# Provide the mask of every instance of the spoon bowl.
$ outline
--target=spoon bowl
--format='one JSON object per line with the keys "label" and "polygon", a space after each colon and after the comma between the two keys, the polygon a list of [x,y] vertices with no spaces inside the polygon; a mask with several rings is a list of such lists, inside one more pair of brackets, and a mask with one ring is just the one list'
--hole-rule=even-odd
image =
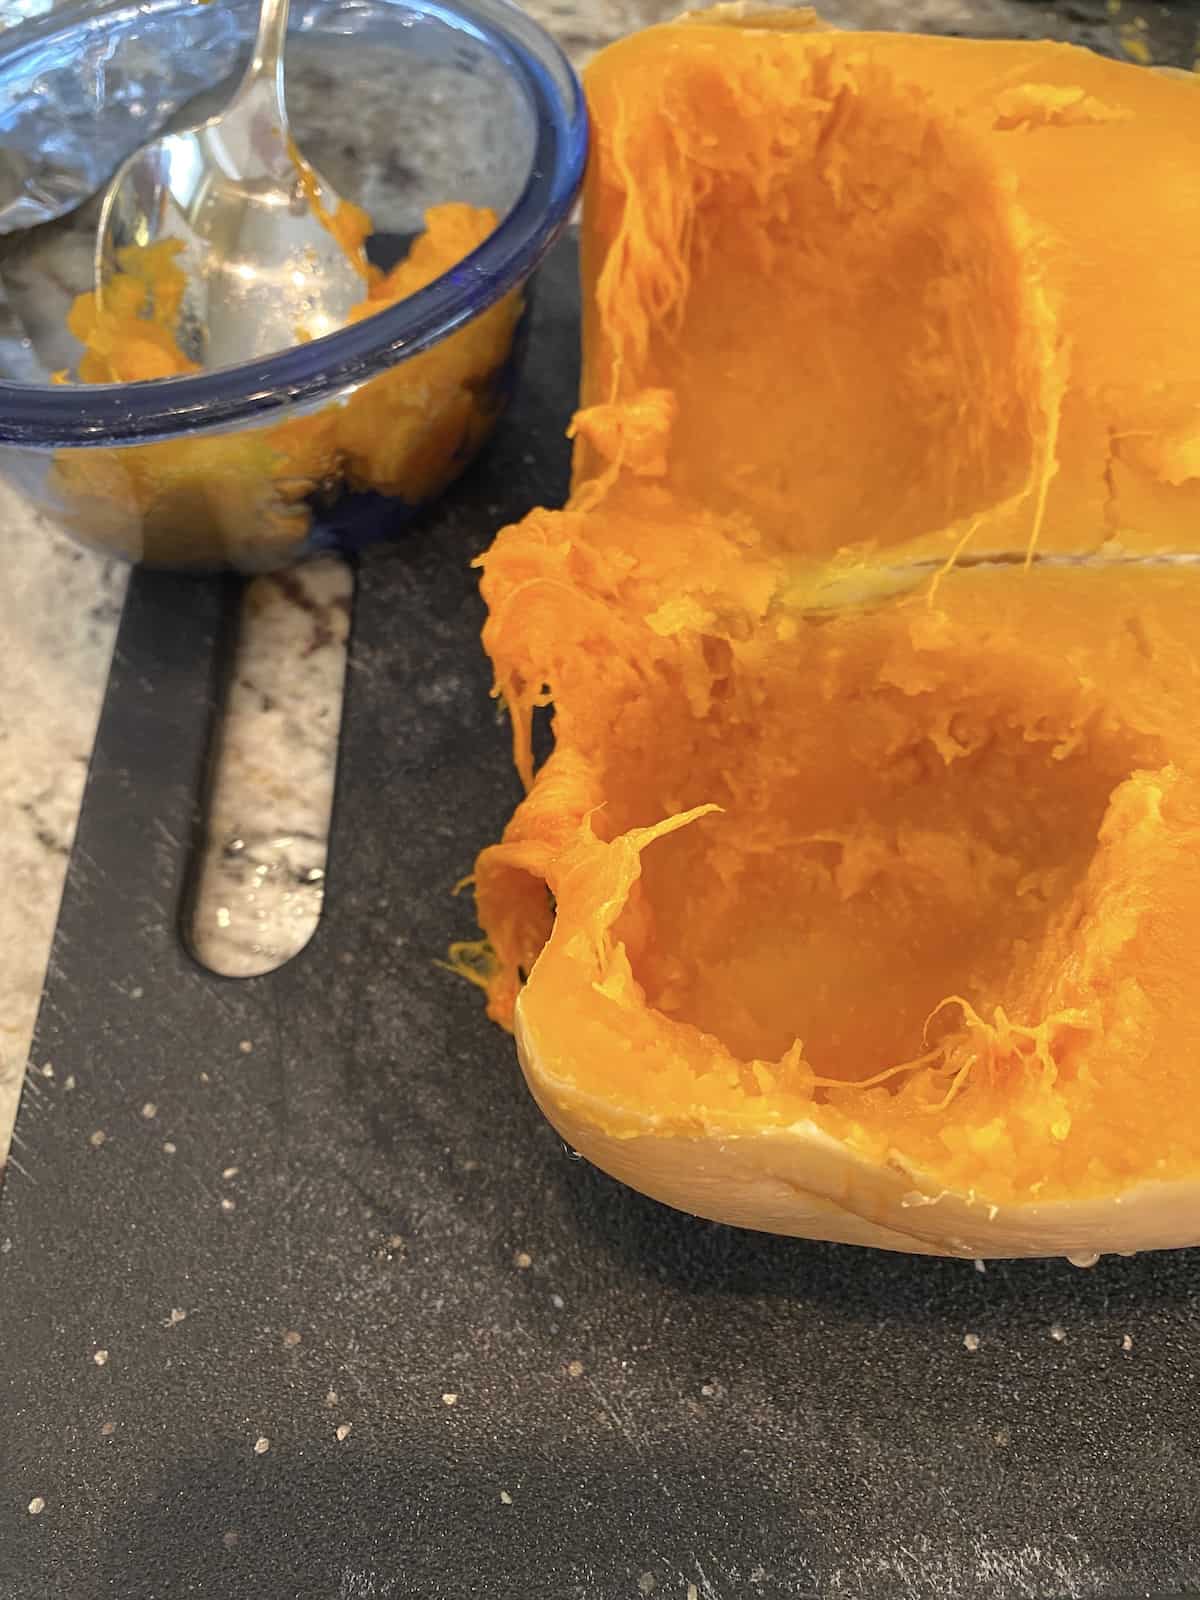
{"label": "spoon bowl", "polygon": [[106,192],[99,221],[94,266],[96,288],[102,299],[125,248],[176,239],[186,283],[176,336],[183,353],[201,367],[216,368],[260,358],[325,335],[344,324],[353,305],[364,296],[364,272],[336,234],[335,220],[345,204],[328,183],[300,154],[289,130],[284,97],[283,54],[290,0],[262,0],[257,36],[247,71],[225,109],[196,126],[165,135],[136,150],[119,169]]}

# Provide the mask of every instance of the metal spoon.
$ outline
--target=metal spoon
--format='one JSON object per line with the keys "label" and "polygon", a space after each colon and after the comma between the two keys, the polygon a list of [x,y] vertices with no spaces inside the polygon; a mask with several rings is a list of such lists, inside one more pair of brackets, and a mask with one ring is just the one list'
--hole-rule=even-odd
{"label": "metal spoon", "polygon": [[177,335],[183,352],[203,366],[216,367],[258,358],[337,328],[364,293],[363,279],[318,214],[334,215],[341,201],[329,185],[299,154],[289,132],[285,106],[283,60],[290,0],[263,0],[250,66],[225,109],[201,125],[163,136],[134,153],[113,177],[102,206],[95,256],[95,283],[102,300],[120,247],[177,237],[185,247],[178,259],[188,280]]}

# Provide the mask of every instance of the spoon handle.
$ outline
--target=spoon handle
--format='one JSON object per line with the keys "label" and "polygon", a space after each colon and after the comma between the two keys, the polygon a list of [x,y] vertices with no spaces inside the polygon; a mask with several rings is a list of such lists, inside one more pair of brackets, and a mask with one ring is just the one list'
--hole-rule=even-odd
{"label": "spoon handle", "polygon": [[281,106],[283,101],[283,61],[291,0],[261,0],[258,26],[251,59],[241,86],[244,90],[255,84],[269,81],[273,83]]}

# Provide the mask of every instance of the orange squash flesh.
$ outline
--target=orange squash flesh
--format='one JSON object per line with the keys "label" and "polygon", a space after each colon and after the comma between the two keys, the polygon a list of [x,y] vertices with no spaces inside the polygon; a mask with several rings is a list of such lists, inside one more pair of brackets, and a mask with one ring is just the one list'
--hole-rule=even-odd
{"label": "orange squash flesh", "polygon": [[[1065,45],[776,30],[722,21],[723,8],[682,25],[654,28],[604,51],[588,73],[588,94],[596,130],[584,225],[587,314],[583,407],[628,406],[641,391],[667,391],[674,401],[663,478],[679,497],[752,519],[760,533],[789,554],[898,559],[949,552],[978,516],[970,550],[1025,549],[1177,549],[1200,517],[1200,327],[1181,296],[1200,270],[1200,104],[1194,82],[1121,65]],[[600,475],[604,446],[578,452],[577,484]],[[632,462],[617,490],[640,480]]]}
{"label": "orange squash flesh", "polygon": [[[588,77],[596,140],[584,214],[585,362],[571,504],[503,531],[484,560],[485,635],[529,794],[475,873],[490,1014],[516,1030],[530,1087],[561,1132],[602,1166],[668,1202],[736,1223],[909,1249],[985,1255],[1184,1244],[1200,1238],[1200,754],[1200,569],[1183,559],[1200,541],[1200,327],[1178,289],[1200,278],[1200,98],[1195,88],[1061,47],[829,33],[805,16],[731,19],[726,11],[651,30],[603,53]],[[553,702],[555,751],[535,774],[529,737],[536,706]]]}

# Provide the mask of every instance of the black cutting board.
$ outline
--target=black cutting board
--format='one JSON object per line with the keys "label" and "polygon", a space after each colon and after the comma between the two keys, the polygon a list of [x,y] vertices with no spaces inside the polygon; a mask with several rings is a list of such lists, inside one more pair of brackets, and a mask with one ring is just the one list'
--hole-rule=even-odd
{"label": "black cutting board", "polygon": [[434,964],[471,918],[449,888],[503,825],[517,792],[477,638],[482,613],[470,564],[500,521],[566,489],[565,427],[577,381],[575,257],[568,246],[544,270],[522,394],[486,458],[427,523],[362,560],[325,920],[309,950],[274,976],[241,982],[210,978],[183,954],[176,931],[230,595],[223,583],[134,575],[43,1000],[32,1077],[0,1215],[0,1581],[1,1600],[162,1600],[673,1596],[965,1600],[1179,1593],[1200,1582],[1200,1255],[994,1266],[912,1259],[757,1236],[669,1213],[569,1157],[525,1096],[509,1040],[486,1021],[477,994]]}

